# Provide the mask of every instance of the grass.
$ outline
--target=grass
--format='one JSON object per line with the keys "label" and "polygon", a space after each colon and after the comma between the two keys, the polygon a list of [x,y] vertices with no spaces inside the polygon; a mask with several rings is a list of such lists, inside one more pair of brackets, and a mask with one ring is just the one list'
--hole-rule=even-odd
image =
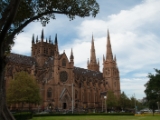
{"label": "grass", "polygon": [[101,115],[103,116],[55,116],[39,117],[35,117],[31,120],[160,120],[160,116],[107,116]]}

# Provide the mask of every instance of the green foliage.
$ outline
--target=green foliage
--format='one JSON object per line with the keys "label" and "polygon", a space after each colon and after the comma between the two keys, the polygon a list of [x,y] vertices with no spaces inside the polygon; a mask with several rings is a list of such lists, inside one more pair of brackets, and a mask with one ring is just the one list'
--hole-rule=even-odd
{"label": "green foliage", "polygon": [[7,101],[9,104],[16,103],[33,103],[37,104],[41,101],[40,100],[39,88],[36,82],[34,77],[23,71],[21,72],[20,72],[16,74],[15,75],[13,80],[11,80],[10,84],[7,91]]}
{"label": "green foliage", "polygon": [[27,113],[19,112],[21,113],[17,113],[13,114],[14,118],[17,120],[25,120],[32,119],[33,116],[32,113],[28,112]]}
{"label": "green foliage", "polygon": [[15,35],[19,34],[26,26],[32,22],[41,22],[44,27],[45,25],[49,23],[51,19],[55,19],[55,14],[63,14],[65,15],[71,20],[75,19],[75,16],[84,17],[91,16],[95,17],[98,14],[99,10],[99,4],[95,1],[97,0],[2,0],[0,3],[0,33],[1,41],[3,41],[3,46],[4,52],[9,52],[13,44],[14,46],[14,39]]}
{"label": "green foliage", "polygon": [[114,94],[114,92],[112,91],[108,91],[107,94],[107,108],[110,108],[118,106],[117,105],[118,100]]}
{"label": "green foliage", "polygon": [[124,109],[128,107],[130,107],[131,100],[130,102],[130,100],[124,92],[122,92],[119,99],[119,106]]}
{"label": "green foliage", "polygon": [[103,116],[97,115],[99,116],[54,116],[48,117],[50,116],[44,117],[35,117],[31,120],[158,120],[160,117],[160,116],[156,115],[158,116],[132,116],[134,115],[130,116],[126,115],[118,116],[120,115],[114,116],[115,115],[111,116],[107,115],[108,116],[102,115]]}
{"label": "green foliage", "polygon": [[22,25],[24,21],[28,21],[27,20],[39,15],[44,14],[43,16],[40,16],[34,20],[40,20],[43,25],[46,25],[50,20],[51,19],[55,19],[55,14],[65,14],[70,18],[68,19],[72,20],[76,17],[74,16],[84,17],[92,15],[94,17],[95,17],[99,10],[99,6],[96,0],[59,0],[31,0],[25,1],[27,0],[22,0],[20,5],[18,11],[17,15],[15,19],[15,23],[17,23],[16,25],[20,26],[22,22]]}
{"label": "green foliage", "polygon": [[43,117],[43,118],[47,116],[49,117],[50,116],[89,116],[87,117],[92,116],[125,116],[123,115],[128,116],[134,116],[134,114],[132,113],[92,113],[80,114],[82,113],[77,114],[73,113],[75,114],[34,114],[33,117]]}
{"label": "green foliage", "polygon": [[149,80],[145,85],[146,88],[144,92],[145,92],[147,101],[149,105],[149,106],[153,111],[154,113],[154,111],[157,107],[157,102],[159,102],[160,104],[160,70],[156,69],[155,70],[156,73],[154,74],[149,73],[148,76]]}

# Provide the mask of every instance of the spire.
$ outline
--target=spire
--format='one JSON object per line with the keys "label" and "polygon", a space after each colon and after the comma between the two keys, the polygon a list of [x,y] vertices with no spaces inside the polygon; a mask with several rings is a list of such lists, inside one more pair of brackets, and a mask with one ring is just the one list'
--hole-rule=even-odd
{"label": "spire", "polygon": [[43,42],[44,38],[44,32],[42,28],[41,38],[41,42]]}
{"label": "spire", "polygon": [[38,43],[38,36],[37,34],[36,43]]}
{"label": "spire", "polygon": [[109,60],[113,60],[113,58],[111,46],[110,39],[109,31],[108,29],[107,42],[107,46],[106,59]]}
{"label": "spire", "polygon": [[72,48],[71,49],[70,61],[73,61],[74,58]]}
{"label": "spire", "polygon": [[49,36],[49,43],[51,43],[51,36]]}
{"label": "spire", "polygon": [[58,43],[57,39],[57,35],[56,33],[55,40],[56,50],[58,53]]}
{"label": "spire", "polygon": [[98,71],[99,71],[99,66],[96,59],[95,49],[94,45],[94,41],[93,34],[92,35],[91,48],[90,63],[88,59],[88,62],[87,64],[89,65],[87,66],[89,70]]}
{"label": "spire", "polygon": [[90,63],[94,62],[92,63],[96,63],[96,56],[95,51],[94,42],[93,33],[92,35],[91,48],[91,50]]}
{"label": "spire", "polygon": [[99,67],[100,64],[99,59],[97,59],[98,63],[97,63]]}
{"label": "spire", "polygon": [[117,70],[118,69],[116,56],[115,54],[114,59],[116,66]]}
{"label": "spire", "polygon": [[103,54],[103,62],[105,62],[105,58]]}
{"label": "spire", "polygon": [[34,38],[34,34],[33,33],[32,40],[32,44],[36,43],[35,42]]}
{"label": "spire", "polygon": [[89,66],[89,57],[87,61],[87,66]]}
{"label": "spire", "polygon": [[48,43],[47,37],[46,39],[46,43]]}
{"label": "spire", "polygon": [[55,44],[58,44],[57,38],[57,34],[56,33],[55,40]]}
{"label": "spire", "polygon": [[114,61],[116,62],[116,54],[114,57]]}

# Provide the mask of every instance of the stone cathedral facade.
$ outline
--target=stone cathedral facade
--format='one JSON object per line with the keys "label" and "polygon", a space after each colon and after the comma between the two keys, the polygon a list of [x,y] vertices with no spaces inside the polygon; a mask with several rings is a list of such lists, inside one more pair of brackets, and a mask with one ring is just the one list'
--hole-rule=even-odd
{"label": "stone cathedral facade", "polygon": [[117,97],[120,95],[120,83],[119,70],[116,61],[116,57],[113,57],[110,40],[110,36],[108,31],[107,40],[106,50],[106,56],[107,57],[103,56],[103,69],[101,73],[99,69],[100,68],[100,64],[96,57],[96,53],[94,43],[94,39],[92,35],[90,54],[90,58],[87,62],[87,69],[81,68],[74,65],[74,56],[72,48],[71,50],[70,57],[67,57],[65,51],[63,53],[59,53],[57,36],[56,34],[54,44],[51,40],[51,38],[44,40],[44,34],[42,29],[41,39],[36,38],[32,37],[31,56],[26,56],[18,54],[12,53],[8,56],[9,60],[6,70],[6,86],[8,86],[10,81],[13,77],[16,72],[22,71],[26,71],[30,74],[35,76],[40,88],[40,93],[42,98],[42,102],[40,106],[41,108],[45,109],[49,108],[54,109],[64,109],[68,110],[72,108],[72,104],[75,109],[101,109],[104,102],[104,95],[107,95],[107,90],[112,90]]}

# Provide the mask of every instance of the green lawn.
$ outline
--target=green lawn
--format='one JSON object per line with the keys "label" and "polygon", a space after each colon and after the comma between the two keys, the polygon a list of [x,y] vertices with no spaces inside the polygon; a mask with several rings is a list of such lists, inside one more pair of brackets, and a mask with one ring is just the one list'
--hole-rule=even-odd
{"label": "green lawn", "polygon": [[47,117],[35,117],[31,120],[160,120],[160,116],[49,116]]}

